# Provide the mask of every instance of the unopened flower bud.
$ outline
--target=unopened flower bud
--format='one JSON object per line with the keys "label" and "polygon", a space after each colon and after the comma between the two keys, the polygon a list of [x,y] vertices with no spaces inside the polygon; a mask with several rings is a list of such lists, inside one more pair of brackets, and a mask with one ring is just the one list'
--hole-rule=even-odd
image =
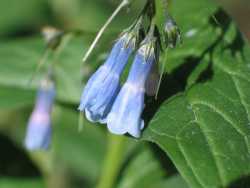
{"label": "unopened flower bud", "polygon": [[52,49],[53,49],[57,48],[61,41],[62,35],[63,35],[63,31],[60,30],[53,27],[47,26],[43,28],[42,29],[42,34],[48,47]]}
{"label": "unopened flower bud", "polygon": [[176,23],[173,19],[174,18],[168,17],[166,22],[165,25],[164,29],[165,37],[165,42],[166,46],[172,48],[176,47],[177,43],[181,40],[181,36],[180,31]]}

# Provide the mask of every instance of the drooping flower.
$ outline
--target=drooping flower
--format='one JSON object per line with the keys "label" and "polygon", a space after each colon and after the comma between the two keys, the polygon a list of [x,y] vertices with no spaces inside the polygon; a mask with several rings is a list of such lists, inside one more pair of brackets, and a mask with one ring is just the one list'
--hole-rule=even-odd
{"label": "drooping flower", "polygon": [[28,123],[25,140],[25,147],[29,150],[33,151],[34,150],[45,150],[49,147],[51,139],[51,113],[54,100],[55,92],[54,86],[53,83],[48,81],[49,80],[44,80],[42,83],[40,90],[38,92],[35,106]]}
{"label": "drooping flower", "polygon": [[135,48],[136,42],[136,35],[132,32],[126,32],[120,37],[113,47],[111,52],[108,57],[106,61],[91,77],[87,83],[82,94],[80,103],[79,110],[85,113],[87,119],[92,122],[96,122],[105,123],[106,121],[106,117],[110,110],[113,104],[114,100],[118,93],[120,89],[120,76],[131,54]]}
{"label": "drooping flower", "polygon": [[141,131],[144,126],[144,122],[141,117],[144,108],[144,104],[145,84],[151,69],[153,65],[156,61],[155,52],[155,38],[146,38],[143,42],[137,53],[128,76],[127,80],[119,93],[107,118],[107,124],[109,131],[115,134],[123,134],[128,133],[135,137],[140,137]]}

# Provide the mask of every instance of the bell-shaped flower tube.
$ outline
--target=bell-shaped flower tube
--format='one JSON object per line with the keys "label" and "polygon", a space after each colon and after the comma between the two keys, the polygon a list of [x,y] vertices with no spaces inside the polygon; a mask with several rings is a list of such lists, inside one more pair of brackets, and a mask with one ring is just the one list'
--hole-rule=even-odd
{"label": "bell-shaped flower tube", "polygon": [[33,111],[30,117],[27,128],[25,140],[25,147],[29,150],[45,150],[49,147],[51,139],[51,113],[54,101],[55,91],[54,86],[52,82],[44,81],[41,87],[38,92],[35,106]]}
{"label": "bell-shaped flower tube", "polygon": [[117,40],[113,47],[111,52],[108,57],[106,61],[91,77],[87,83],[83,91],[81,98],[80,105],[78,109],[86,114],[87,119],[92,122],[97,122],[104,123],[106,122],[106,118],[120,89],[120,77],[129,58],[129,57],[135,48],[136,43],[136,39],[135,35],[131,32],[126,32]]}
{"label": "bell-shaped flower tube", "polygon": [[124,134],[128,133],[135,137],[140,137],[142,128],[144,127],[144,122],[141,117],[144,108],[144,104],[145,84],[151,69],[153,65],[156,61],[155,54],[155,42],[154,38],[148,39],[147,37],[143,42],[136,55],[130,71],[127,80],[119,93],[107,118],[107,124],[109,131],[115,134]]}

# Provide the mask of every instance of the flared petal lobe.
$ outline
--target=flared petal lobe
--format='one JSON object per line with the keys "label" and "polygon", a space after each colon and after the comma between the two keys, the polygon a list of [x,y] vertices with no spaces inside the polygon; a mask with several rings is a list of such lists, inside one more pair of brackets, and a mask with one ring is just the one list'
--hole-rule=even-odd
{"label": "flared petal lobe", "polygon": [[85,112],[87,119],[92,122],[96,122],[105,123],[106,121],[106,117],[109,112],[118,93],[120,89],[120,76],[127,62],[130,55],[135,47],[135,39],[128,34],[130,33],[125,33],[114,45],[111,52],[106,61],[91,77],[87,83],[84,89],[81,99],[79,109],[80,111]]}
{"label": "flared petal lobe", "polygon": [[39,92],[38,92],[36,104],[34,109],[30,117],[28,124],[25,140],[25,147],[29,150],[45,150],[49,147],[51,139],[51,113],[54,100],[55,92],[53,85],[49,88],[44,89],[43,87]]}
{"label": "flared petal lobe", "polygon": [[144,93],[143,89],[140,89],[136,88],[136,86],[129,83],[125,83],[116,99],[112,109],[108,116],[107,120],[107,124],[109,131],[115,134],[124,134],[128,133],[135,137],[140,137],[140,130],[143,128],[144,124],[143,120],[140,117],[144,107]]}
{"label": "flared petal lobe", "polygon": [[148,76],[152,66],[155,62],[154,49],[151,49],[151,43],[147,43],[143,45],[138,51],[135,58],[130,71],[128,78],[126,82],[119,93],[109,114],[107,118],[107,124],[109,131],[115,134],[123,134],[128,133],[135,137],[140,137],[142,128],[144,127],[144,122],[141,117],[144,107],[145,82],[146,82]]}

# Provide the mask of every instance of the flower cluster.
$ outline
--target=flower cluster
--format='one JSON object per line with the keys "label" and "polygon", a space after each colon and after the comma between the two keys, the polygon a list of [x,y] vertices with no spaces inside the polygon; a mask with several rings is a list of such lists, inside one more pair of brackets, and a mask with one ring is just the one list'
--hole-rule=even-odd
{"label": "flower cluster", "polygon": [[54,84],[50,81],[46,79],[47,80],[43,80],[40,88],[38,92],[37,97],[36,103],[33,111],[30,117],[28,124],[25,140],[25,147],[29,150],[33,151],[34,150],[44,150],[48,149],[50,143],[51,137],[51,113],[53,105],[55,93]]}
{"label": "flower cluster", "polygon": [[[112,133],[120,135],[129,134],[134,137],[139,138],[144,127],[144,122],[142,115],[145,106],[144,99],[146,94],[150,96],[156,95],[161,78],[158,71],[158,66],[159,54],[162,49],[161,41],[165,42],[167,48],[174,48],[180,40],[180,32],[178,27],[172,17],[167,14],[164,28],[159,32],[155,19],[155,8],[154,1],[148,0],[144,8],[139,16],[129,28],[119,36],[106,60],[90,78],[86,84],[81,97],[78,109],[85,114],[86,118],[92,122],[96,122],[107,125],[108,130]],[[55,96],[54,82],[52,82],[52,68],[50,67],[47,78],[43,80],[40,88],[38,92],[35,106],[28,123],[26,135],[24,143],[26,148],[31,151],[36,150],[44,150],[48,149],[51,139],[51,114]],[[56,50],[60,45],[65,33],[55,28],[47,27],[43,29],[43,33],[48,49]],[[122,85],[120,79],[131,56],[134,56],[133,62],[130,69],[127,79]],[[130,1],[124,0],[124,5],[127,5]],[[93,47],[98,40],[98,36],[92,46]],[[87,57],[91,50],[86,53]]]}
{"label": "flower cluster", "polygon": [[[145,84],[153,64],[156,63],[156,39],[154,36],[154,26],[142,42],[140,43],[140,31],[141,23],[139,20],[135,27],[123,33],[114,45],[106,61],[91,77],[84,88],[80,103],[79,110],[85,113],[87,119],[92,122],[106,123],[109,130],[115,134],[123,134],[128,133],[135,137],[139,137],[144,124],[143,120],[141,119],[141,115],[144,108],[144,102]],[[120,78],[129,59],[133,51],[135,51],[138,43],[140,44],[126,82],[121,88],[120,84]]]}
{"label": "flower cluster", "polygon": [[140,137],[140,133],[144,126],[144,122],[141,118],[141,115],[144,108],[144,101],[145,85],[147,78],[154,63],[156,63],[155,52],[155,48],[154,44],[155,44],[154,38],[147,38],[142,42],[141,46],[137,52],[135,58],[128,76],[127,80],[119,93],[107,118],[107,124],[108,128],[112,133],[117,134],[123,134],[128,133],[135,137]]}

